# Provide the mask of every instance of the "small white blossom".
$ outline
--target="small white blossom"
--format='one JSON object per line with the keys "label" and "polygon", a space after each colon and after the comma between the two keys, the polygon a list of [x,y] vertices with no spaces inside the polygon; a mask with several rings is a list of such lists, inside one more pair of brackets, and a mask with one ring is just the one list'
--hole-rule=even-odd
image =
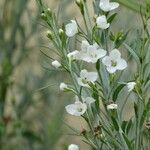
{"label": "small white blossom", "polygon": [[96,80],[97,80],[98,76],[97,72],[89,72],[85,69],[83,70],[81,70],[80,75],[81,76],[77,79],[78,83],[80,86],[89,87],[88,83],[93,83],[93,85]]}
{"label": "small white blossom", "polygon": [[72,60],[76,60],[78,57],[79,51],[76,50],[67,54],[67,57]]}
{"label": "small white blossom", "polygon": [[115,49],[110,52],[109,56],[105,56],[102,60],[103,64],[106,65],[107,69],[109,73],[114,73],[118,70],[124,70],[127,66],[127,62],[123,59],[121,57],[121,52],[120,54],[119,50]]}
{"label": "small white blossom", "polygon": [[115,2],[110,2],[110,0],[100,0],[99,6],[103,11],[107,12],[115,9],[119,7],[119,3]]}
{"label": "small white blossom", "polygon": [[131,92],[134,88],[136,84],[135,82],[128,82],[127,84],[128,92]]}
{"label": "small white blossom", "polygon": [[77,24],[75,20],[71,20],[71,23],[68,23],[65,27],[66,35],[69,37],[73,37],[78,31],[78,29]]}
{"label": "small white blossom", "polygon": [[106,55],[106,51],[103,49],[99,48],[99,45],[96,43],[95,43],[92,45],[91,45],[86,41],[82,41],[81,48],[81,50],[78,54],[77,59],[85,61],[89,63],[96,63],[98,59],[99,59],[105,56]]}
{"label": "small white blossom", "polygon": [[105,15],[101,15],[103,16],[99,16],[96,20],[96,23],[98,28],[105,29],[109,28],[110,24],[111,23],[107,23],[107,20]]}
{"label": "small white blossom", "polygon": [[70,144],[68,147],[68,150],[79,150],[79,149],[78,145],[74,144]]}
{"label": "small white blossom", "polygon": [[65,108],[68,113],[75,116],[79,116],[83,115],[86,111],[87,109],[87,105],[86,104],[79,101],[79,99],[76,99],[75,103],[73,104],[67,105]]}
{"label": "small white blossom", "polygon": [[61,63],[60,65],[59,61],[56,60],[51,63],[53,67],[54,66],[56,68],[57,68],[61,67]]}
{"label": "small white blossom", "polygon": [[108,106],[107,104],[107,109],[110,110],[117,109],[118,107],[118,105],[116,104],[109,104]]}
{"label": "small white blossom", "polygon": [[63,91],[67,90],[68,88],[67,84],[66,84],[62,82],[59,87],[60,87],[60,90]]}

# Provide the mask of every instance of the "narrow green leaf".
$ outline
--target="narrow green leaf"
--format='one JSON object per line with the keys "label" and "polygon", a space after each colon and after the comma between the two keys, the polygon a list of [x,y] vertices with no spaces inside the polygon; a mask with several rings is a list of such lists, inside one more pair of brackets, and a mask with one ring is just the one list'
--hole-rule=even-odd
{"label": "narrow green leaf", "polygon": [[128,124],[126,128],[126,133],[128,134],[132,126],[132,122],[131,118],[128,122]]}
{"label": "narrow green leaf", "polygon": [[126,127],[127,125],[127,121],[123,121],[121,127],[124,132],[125,132]]}
{"label": "narrow green leaf", "polygon": [[134,103],[134,110],[136,118],[137,120],[138,118],[138,107],[136,103]]}
{"label": "narrow green leaf", "polygon": [[116,120],[112,115],[111,118],[116,131],[119,131],[119,126]]}
{"label": "narrow green leaf", "polygon": [[122,134],[127,145],[129,150],[133,150],[131,142],[129,140],[124,133]]}
{"label": "narrow green leaf", "polygon": [[124,43],[123,44],[125,47],[130,53],[133,57],[137,63],[138,66],[142,66],[141,65],[140,59],[134,50],[128,45]]}
{"label": "narrow green leaf", "polygon": [[115,90],[113,94],[113,101],[115,102],[117,99],[119,94],[125,85],[126,84],[122,84],[118,86]]}
{"label": "narrow green leaf", "polygon": [[117,40],[115,43],[115,47],[117,48],[121,47],[119,46],[122,45],[122,44],[126,39],[129,32],[128,30],[126,33],[122,35],[123,36],[118,39]]}
{"label": "narrow green leaf", "polygon": [[112,23],[112,22],[115,18],[117,14],[118,13],[116,13],[112,14],[108,19],[108,22],[111,23]]}

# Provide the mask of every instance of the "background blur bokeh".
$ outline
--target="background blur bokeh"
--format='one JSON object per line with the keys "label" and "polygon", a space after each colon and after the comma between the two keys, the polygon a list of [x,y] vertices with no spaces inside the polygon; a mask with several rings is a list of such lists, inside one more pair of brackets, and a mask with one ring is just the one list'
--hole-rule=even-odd
{"label": "background blur bokeh", "polygon": [[[66,149],[67,145],[71,143],[78,143],[83,150],[88,149],[86,144],[79,142],[82,139],[69,135],[72,131],[64,124],[66,123],[81,130],[85,123],[82,120],[67,116],[63,108],[69,101],[73,101],[71,95],[63,93],[59,91],[59,83],[65,80],[67,83],[66,75],[54,70],[51,65],[51,60],[45,56],[42,52],[55,57],[52,50],[50,48],[50,44],[46,36],[47,27],[40,21],[40,9],[36,2],[32,0],[1,0],[0,3],[0,150],[61,150]],[[54,11],[59,10],[61,19],[66,23],[73,18],[77,18],[81,24],[80,14],[73,0],[48,0],[44,2]],[[133,29],[133,33],[140,25],[139,15],[121,6],[118,12],[119,14],[114,23],[113,27],[114,31]],[[89,0],[89,8],[90,10],[93,2]],[[134,39],[134,34],[130,33],[130,39]],[[93,13],[91,9],[91,17]]]}

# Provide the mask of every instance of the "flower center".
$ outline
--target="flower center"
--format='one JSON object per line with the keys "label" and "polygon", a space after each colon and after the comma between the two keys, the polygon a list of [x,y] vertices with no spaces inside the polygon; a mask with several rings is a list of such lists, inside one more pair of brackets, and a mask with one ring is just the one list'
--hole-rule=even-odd
{"label": "flower center", "polygon": [[82,78],[82,82],[85,84],[87,84],[88,80],[87,82],[87,78]]}
{"label": "flower center", "polygon": [[115,67],[117,64],[117,62],[113,60],[111,60],[111,66]]}
{"label": "flower center", "polygon": [[97,54],[91,54],[91,57],[96,58],[97,58]]}
{"label": "flower center", "polygon": [[82,108],[77,108],[78,112],[82,112]]}

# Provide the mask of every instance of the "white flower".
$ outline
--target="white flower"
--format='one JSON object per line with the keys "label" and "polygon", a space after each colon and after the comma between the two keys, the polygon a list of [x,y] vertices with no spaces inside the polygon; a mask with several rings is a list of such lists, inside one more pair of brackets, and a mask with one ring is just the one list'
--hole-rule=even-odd
{"label": "white flower", "polygon": [[107,23],[107,20],[105,15],[101,15],[103,16],[99,16],[96,20],[96,23],[98,28],[105,29],[109,28],[110,24],[111,23]]}
{"label": "white flower", "polygon": [[109,73],[113,73],[117,71],[118,70],[124,70],[127,66],[127,62],[123,59],[121,57],[121,52],[120,54],[119,50],[115,49],[111,51],[109,55],[110,56],[105,56],[102,60],[103,64],[106,65],[107,69]]}
{"label": "white flower", "polygon": [[78,83],[80,86],[89,87],[88,83],[93,83],[93,85],[96,80],[97,80],[98,76],[97,72],[89,72],[85,69],[83,70],[81,70],[80,75],[81,76],[77,79],[78,81]]}
{"label": "white flower", "polygon": [[62,67],[61,66],[61,64],[56,60],[51,63],[53,67],[54,66],[56,68]]}
{"label": "white flower", "polygon": [[90,46],[89,42],[85,40],[83,40],[81,46],[81,50],[86,52],[88,47],[89,46]]}
{"label": "white flower", "polygon": [[77,99],[76,100],[74,104],[67,105],[65,108],[68,113],[75,116],[79,116],[83,115],[86,111],[87,109],[87,105],[86,104],[81,102]]}
{"label": "white flower", "polygon": [[134,88],[136,84],[135,82],[128,82],[127,84],[128,92],[131,92]]}
{"label": "white flower", "polygon": [[79,150],[79,147],[75,144],[71,144],[68,146],[68,150]]}
{"label": "white flower", "polygon": [[98,59],[99,59],[105,56],[106,55],[106,51],[102,49],[100,49],[97,43],[95,43],[92,45],[91,45],[86,41],[82,41],[81,48],[82,49],[78,54],[78,55],[77,59],[85,61],[89,63],[96,63]]}
{"label": "white flower", "polygon": [[71,23],[67,24],[65,27],[66,35],[69,37],[73,37],[78,31],[78,29],[77,24],[75,20],[71,20]]}
{"label": "white flower", "polygon": [[62,82],[59,87],[60,87],[60,90],[63,91],[67,90],[68,88],[67,84],[66,84]]}
{"label": "white flower", "polygon": [[87,98],[82,98],[84,103],[86,103],[87,106],[89,106],[96,101],[95,100],[95,99],[91,97],[85,97]]}
{"label": "white flower", "polygon": [[78,57],[79,51],[76,50],[67,54],[67,57],[72,60],[76,60]]}
{"label": "white flower", "polygon": [[110,110],[117,109],[118,107],[118,105],[116,104],[109,104],[108,106],[107,104],[107,109]]}
{"label": "white flower", "polygon": [[115,2],[111,2],[108,0],[100,0],[99,6],[103,11],[107,12],[115,9],[119,7],[119,3]]}

